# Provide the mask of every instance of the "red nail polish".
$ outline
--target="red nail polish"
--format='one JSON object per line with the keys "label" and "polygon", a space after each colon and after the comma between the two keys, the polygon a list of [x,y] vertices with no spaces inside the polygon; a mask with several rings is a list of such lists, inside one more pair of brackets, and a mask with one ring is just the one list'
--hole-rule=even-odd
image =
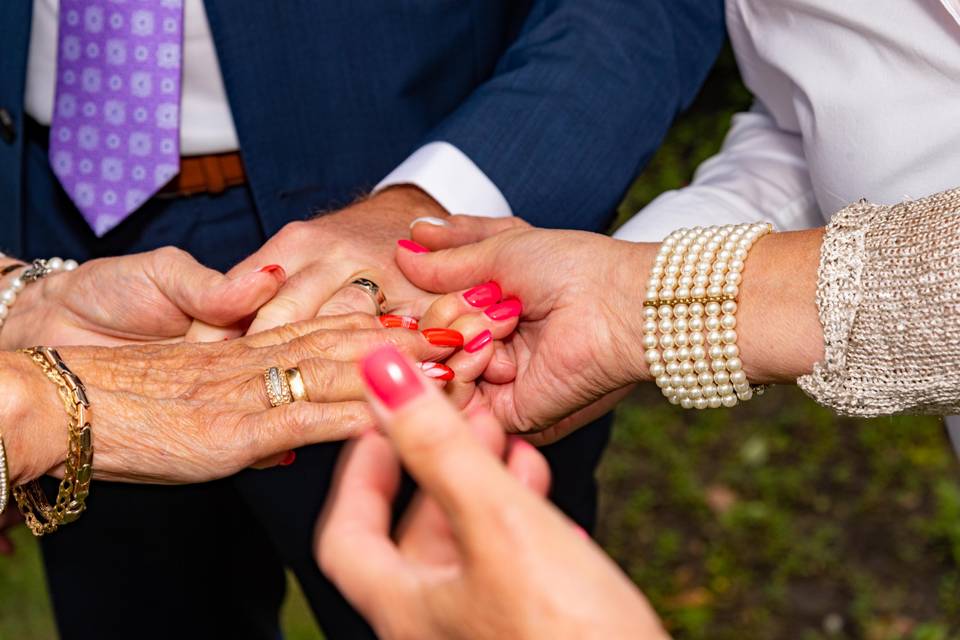
{"label": "red nail polish", "polygon": [[454,330],[437,328],[423,330],[422,335],[433,345],[447,347],[459,347],[463,345],[464,341],[463,335]]}
{"label": "red nail polish", "polygon": [[479,351],[485,347],[485,346],[493,341],[493,336],[490,330],[485,330],[464,345],[464,350],[468,353],[474,353]]}
{"label": "red nail polish", "polygon": [[429,249],[413,241],[406,239],[402,239],[397,242],[398,246],[406,250],[416,253],[420,254],[429,252]]}
{"label": "red nail polish", "polygon": [[422,372],[429,378],[447,381],[453,380],[455,376],[455,372],[450,368],[442,363],[430,362],[420,362],[418,365]]}
{"label": "red nail polish", "polygon": [[517,298],[510,298],[500,303],[491,306],[485,310],[485,314],[493,320],[502,321],[518,317],[522,312],[522,304]]}
{"label": "red nail polish", "polygon": [[473,307],[486,307],[495,303],[499,302],[502,296],[502,291],[498,284],[494,282],[490,282],[473,288],[466,292],[463,296],[467,303]]}
{"label": "red nail polish", "polygon": [[419,319],[407,316],[399,316],[390,314],[380,315],[379,320],[382,326],[386,328],[399,328],[417,330],[418,328],[418,320]]}
{"label": "red nail polish", "polygon": [[265,273],[269,273],[277,277],[280,282],[284,282],[286,279],[286,274],[284,269],[279,265],[275,264],[271,264],[263,267],[258,272]]}
{"label": "red nail polish", "polygon": [[292,464],[296,459],[296,452],[291,450],[286,455],[280,463],[279,462],[280,466],[288,466]]}
{"label": "red nail polish", "polygon": [[390,409],[397,409],[422,393],[424,389],[423,384],[415,372],[395,347],[391,346],[384,346],[367,355],[361,362],[361,371],[367,385],[374,394]]}

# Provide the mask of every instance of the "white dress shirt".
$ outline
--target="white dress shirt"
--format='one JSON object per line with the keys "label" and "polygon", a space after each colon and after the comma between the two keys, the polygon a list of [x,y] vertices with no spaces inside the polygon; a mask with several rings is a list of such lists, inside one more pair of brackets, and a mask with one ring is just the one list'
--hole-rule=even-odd
{"label": "white dress shirt", "polygon": [[[239,150],[239,144],[213,40],[202,0],[184,0],[184,32],[181,106],[181,153],[186,156],[220,153]],[[512,215],[511,208],[499,189],[472,160],[451,143],[433,142],[417,150],[378,185],[376,190],[399,184],[414,184],[428,193],[451,213],[468,213],[493,217]],[[39,123],[49,125],[52,119],[56,79],[56,59],[59,0],[34,0],[27,74],[25,105],[27,113]]]}
{"label": "white dress shirt", "polygon": [[637,241],[659,241],[673,229],[689,226],[770,219],[781,230],[820,226],[838,210],[862,197],[881,204],[922,197],[960,184],[960,0],[726,0],[728,28],[745,83],[757,98],[753,111],[736,116],[721,152],[703,164],[689,187],[661,195],[617,232],[616,237]]}

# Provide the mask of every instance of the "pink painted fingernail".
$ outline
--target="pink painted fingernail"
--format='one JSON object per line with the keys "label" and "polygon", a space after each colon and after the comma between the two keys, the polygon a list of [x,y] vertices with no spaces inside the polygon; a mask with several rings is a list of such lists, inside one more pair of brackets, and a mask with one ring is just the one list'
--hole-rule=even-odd
{"label": "pink painted fingernail", "polygon": [[424,386],[417,374],[395,347],[389,345],[377,349],[362,359],[361,364],[361,371],[367,385],[374,394],[390,409],[397,409],[420,395],[424,390]]}
{"label": "pink painted fingernail", "polygon": [[468,353],[474,353],[484,348],[485,346],[493,341],[493,336],[490,330],[485,330],[479,334],[464,345],[463,349]]}
{"label": "pink painted fingernail", "polygon": [[429,249],[411,240],[407,239],[400,239],[397,243],[399,247],[412,252],[420,254],[429,252]]}
{"label": "pink painted fingernail", "polygon": [[575,532],[579,536],[585,540],[591,540],[591,537],[587,531],[582,527],[578,525],[573,526]]}
{"label": "pink painted fingernail", "polygon": [[522,309],[522,304],[517,298],[510,298],[497,304],[491,306],[485,310],[485,314],[490,318],[497,321],[505,321],[520,316]]}
{"label": "pink painted fingernail", "polygon": [[482,307],[486,307],[495,303],[499,302],[502,296],[502,291],[498,284],[494,282],[489,282],[472,288],[462,296],[470,306],[478,308]]}
{"label": "pink painted fingernail", "polygon": [[441,363],[433,362],[420,362],[418,365],[422,372],[429,378],[447,381],[453,380],[455,376],[455,372],[449,367]]}
{"label": "pink painted fingernail", "polygon": [[272,264],[263,267],[257,271],[263,273],[269,273],[277,278],[281,282],[285,282],[286,278],[286,273],[282,266],[276,264]]}

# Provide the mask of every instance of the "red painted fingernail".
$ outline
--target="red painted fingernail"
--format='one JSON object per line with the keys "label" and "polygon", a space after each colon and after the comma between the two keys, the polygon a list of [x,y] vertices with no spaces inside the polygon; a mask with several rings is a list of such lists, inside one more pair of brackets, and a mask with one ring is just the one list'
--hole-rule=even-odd
{"label": "red painted fingernail", "polygon": [[437,328],[423,330],[422,335],[433,345],[447,347],[461,347],[464,343],[464,338],[462,334],[454,330]]}
{"label": "red painted fingernail", "polygon": [[420,362],[418,365],[422,372],[429,378],[447,381],[453,380],[455,376],[455,372],[450,368],[442,363],[430,362]]}
{"label": "red painted fingernail", "polygon": [[490,318],[497,321],[502,321],[514,318],[520,316],[522,309],[522,304],[517,298],[510,298],[500,303],[491,306],[485,310],[485,314]]}
{"label": "red painted fingernail", "polygon": [[397,242],[398,246],[406,250],[416,253],[420,254],[429,252],[429,249],[413,241],[406,239],[402,239]]}
{"label": "red painted fingernail", "polygon": [[384,346],[367,355],[361,362],[361,371],[367,385],[374,394],[390,409],[397,409],[421,394],[424,390],[423,384],[418,376],[395,347],[391,346]]}
{"label": "red painted fingernail", "polygon": [[379,320],[382,326],[386,328],[401,328],[414,330],[418,330],[418,320],[419,319],[407,316],[399,316],[390,314],[380,315]]}
{"label": "red painted fingernail", "polygon": [[498,284],[494,282],[490,282],[473,288],[466,292],[463,296],[467,303],[473,307],[486,307],[500,301],[502,296],[502,291]]}
{"label": "red painted fingernail", "polygon": [[288,452],[280,463],[279,462],[280,466],[288,466],[292,464],[296,459],[296,452],[292,450]]}
{"label": "red painted fingernail", "polygon": [[493,336],[490,330],[485,330],[464,345],[464,350],[468,353],[474,353],[484,348],[485,346],[493,341]]}
{"label": "red painted fingernail", "polygon": [[263,267],[258,271],[264,273],[269,273],[277,277],[280,282],[284,282],[286,279],[286,274],[284,269],[279,265],[275,264],[271,264]]}

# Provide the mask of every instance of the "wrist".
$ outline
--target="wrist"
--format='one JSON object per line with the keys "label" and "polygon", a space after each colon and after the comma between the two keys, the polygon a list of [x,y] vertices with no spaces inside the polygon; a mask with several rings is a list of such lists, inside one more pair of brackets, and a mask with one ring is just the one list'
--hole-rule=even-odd
{"label": "wrist", "polygon": [[0,427],[6,451],[11,487],[29,482],[61,466],[66,459],[67,451],[66,415],[55,386],[48,381],[41,370],[20,353],[0,352]]}
{"label": "wrist", "polygon": [[644,316],[644,286],[650,275],[658,245],[653,243],[635,243],[616,240],[615,249],[611,253],[615,261],[612,279],[612,288],[619,300],[619,304],[613,306],[617,317],[611,318],[611,326],[615,328],[615,337],[621,346],[619,355],[628,383],[643,382],[652,380],[646,357],[646,350],[642,344]]}
{"label": "wrist", "polygon": [[449,216],[447,210],[425,191],[416,186],[404,184],[389,187],[372,195],[368,202],[376,204],[378,208],[384,208],[407,225],[415,219],[421,217],[437,217],[444,218]]}

